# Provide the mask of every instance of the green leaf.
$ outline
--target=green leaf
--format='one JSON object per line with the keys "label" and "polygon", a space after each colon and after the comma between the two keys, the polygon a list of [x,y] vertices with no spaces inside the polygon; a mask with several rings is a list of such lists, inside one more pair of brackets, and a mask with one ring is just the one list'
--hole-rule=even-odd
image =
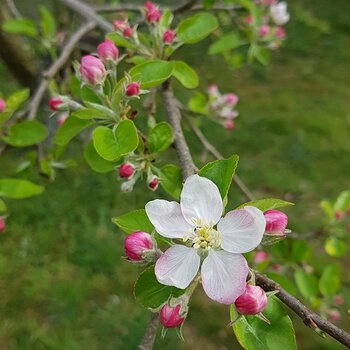
{"label": "green leaf", "polygon": [[180,194],[182,187],[182,179],[181,170],[177,167],[175,165],[169,164],[164,166],[163,166],[160,171],[160,183],[162,187],[166,192],[177,200],[179,200]]}
{"label": "green leaf", "polygon": [[0,179],[0,196],[15,199],[22,199],[38,195],[44,191],[43,187],[26,180],[9,178]]}
{"label": "green leaf", "polygon": [[58,129],[54,138],[54,143],[58,145],[63,146],[67,144],[78,134],[83,130],[94,124],[90,120],[86,120],[75,118],[77,117],[69,116],[65,121]]}
{"label": "green leaf", "polygon": [[135,231],[141,231],[149,233],[153,232],[153,226],[150,221],[144,209],[138,209],[140,210],[135,210],[127,213],[118,217],[112,218],[112,222],[117,225],[120,229],[129,234]]}
{"label": "green leaf", "polygon": [[254,201],[247,202],[243,204],[236,208],[237,209],[244,208],[242,207],[249,206],[253,206],[261,210],[261,211],[265,211],[271,209],[276,209],[282,207],[294,205],[294,203],[288,202],[283,200],[271,198],[267,198],[269,199],[254,200]]}
{"label": "green leaf", "polygon": [[329,255],[333,257],[341,257],[345,255],[346,251],[346,245],[344,241],[335,237],[331,237],[327,239],[325,243],[325,250],[327,253]]}
{"label": "green leaf", "polygon": [[192,89],[197,87],[199,82],[199,79],[197,73],[188,65],[185,62],[181,61],[170,61],[172,62],[173,70],[173,76],[185,87],[189,89]]}
{"label": "green leaf", "polygon": [[110,32],[112,33],[108,33],[106,37],[110,40],[114,42],[118,47],[122,47],[131,49],[135,47],[135,46],[131,41],[126,39],[118,34],[114,32]]}
{"label": "green leaf", "polygon": [[319,292],[317,279],[314,275],[306,273],[306,272],[300,269],[299,269],[295,271],[294,276],[295,281],[297,286],[301,293],[305,298],[310,299],[316,296],[317,296],[318,292]]}
{"label": "green leaf", "polygon": [[15,92],[9,96],[6,100],[6,111],[1,113],[0,114],[0,128],[3,123],[9,119],[10,119],[13,114],[21,105],[23,103],[28,99],[30,91],[29,89],[23,89]]}
{"label": "green leaf", "polygon": [[37,35],[37,30],[33,21],[24,18],[21,18],[17,19],[11,19],[6,21],[2,26],[2,28],[5,32],[13,34],[20,34],[31,37],[36,37]]}
{"label": "green leaf", "polygon": [[177,27],[176,32],[177,37],[181,42],[191,44],[198,42],[206,37],[218,27],[218,22],[215,16],[207,13],[200,13],[192,17],[182,20]]}
{"label": "green leaf", "polygon": [[166,122],[162,122],[157,124],[154,128],[152,128],[147,139],[148,149],[150,153],[156,153],[161,152],[165,150],[172,144],[173,140],[172,130],[171,126],[167,123]]}
{"label": "green leaf", "polygon": [[116,167],[116,163],[112,162],[110,162],[104,159],[97,153],[95,149],[92,141],[90,141],[86,146],[85,148],[84,155],[87,162],[92,169],[97,172],[102,173],[106,173],[112,171]]}
{"label": "green leaf", "polygon": [[108,127],[102,126],[97,127],[93,132],[93,140],[94,146],[98,154],[103,158],[108,161],[116,161],[122,156],[133,151],[137,148],[139,139],[136,128],[133,122],[129,120],[124,120],[118,124],[114,131]]}
{"label": "green leaf", "polygon": [[327,215],[329,219],[333,219],[334,217],[334,210],[332,205],[329,201],[325,200],[323,200],[320,202],[320,206],[324,213]]}
{"label": "green leaf", "polygon": [[151,88],[157,86],[161,84],[165,81],[170,78],[171,74],[172,74],[173,68],[171,63],[167,61],[157,60],[149,61],[139,64],[133,67],[129,72],[129,74],[133,80],[140,80],[142,88],[146,89]]}
{"label": "green leaf", "polygon": [[290,260],[297,263],[301,263],[307,259],[309,257],[310,253],[310,247],[308,243],[308,242],[301,240],[294,240],[291,242],[292,247],[290,256]]}
{"label": "green leaf", "polygon": [[[267,318],[271,324],[266,323],[254,316],[242,316],[237,320],[233,326],[233,329],[238,341],[243,348],[247,350],[296,350],[297,348],[293,325],[282,304],[274,297],[270,297],[268,300],[268,304],[263,313]],[[231,320],[234,320],[238,316],[233,304],[230,310]]]}
{"label": "green leaf", "polygon": [[336,211],[340,211],[345,212],[349,207],[350,209],[350,191],[344,191],[342,192],[341,192],[336,201],[334,205],[334,210]]}
{"label": "green leaf", "polygon": [[207,105],[208,101],[206,96],[202,93],[198,92],[195,92],[188,102],[188,108],[193,112],[200,114],[206,115],[207,113]]}
{"label": "green leaf", "polygon": [[29,121],[30,120],[21,122],[15,124],[10,127],[7,132],[7,135],[2,138],[6,143],[12,146],[17,147],[25,147],[37,144],[44,140],[48,136],[48,132],[45,126],[39,122],[35,120]]}
{"label": "green leaf", "polygon": [[50,39],[54,37],[56,33],[56,23],[55,19],[51,13],[51,12],[47,10],[44,6],[40,6],[39,9],[41,18],[40,25],[41,30],[44,37]]}
{"label": "green leaf", "polygon": [[269,278],[273,280],[277,283],[288,292],[291,294],[296,294],[296,289],[294,283],[293,283],[283,275],[277,274],[278,273],[267,272],[266,274]]}
{"label": "green leaf", "polygon": [[319,288],[322,294],[326,297],[330,298],[334,296],[338,290],[340,286],[340,273],[339,266],[337,265],[330,265],[325,268],[319,281]]}
{"label": "green leaf", "polygon": [[209,54],[212,55],[227,51],[229,51],[242,45],[242,43],[237,33],[232,33],[223,36],[218,40],[213,43],[209,48]]}
{"label": "green leaf", "polygon": [[5,212],[6,214],[7,208],[6,204],[1,198],[0,200],[0,215],[4,214]]}
{"label": "green leaf", "polygon": [[150,266],[142,272],[135,284],[134,290],[134,294],[137,301],[143,306],[147,308],[156,309],[166,302],[169,298],[171,296],[177,297],[184,293],[184,291],[180,289],[173,287],[161,284],[157,281],[154,270],[154,266]]}
{"label": "green leaf", "polygon": [[217,160],[207,164],[201,169],[199,170],[198,175],[208,178],[216,184],[220,191],[222,198],[225,198],[231,185],[232,181],[239,159],[238,155],[234,155],[229,158],[221,160]]}

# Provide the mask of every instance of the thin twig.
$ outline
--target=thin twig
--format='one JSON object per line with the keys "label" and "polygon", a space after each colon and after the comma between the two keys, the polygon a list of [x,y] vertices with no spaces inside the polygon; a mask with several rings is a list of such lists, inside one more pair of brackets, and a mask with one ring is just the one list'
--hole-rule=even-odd
{"label": "thin twig", "polygon": [[260,273],[256,272],[255,275],[256,279],[256,283],[260,286],[266,291],[271,291],[278,290],[277,297],[294,312],[302,319],[305,324],[314,330],[318,328],[332,337],[350,349],[350,334],[339,328],[330,322],[324,319],[320,316],[309,309],[304,305],[297,299],[288,293],[275,282]]}
{"label": "thin twig", "polygon": [[75,48],[77,44],[85,34],[86,34],[94,28],[96,27],[96,23],[91,21],[82,26],[69,40],[63,48],[59,57],[58,58],[47,71],[44,72],[41,82],[36,91],[32,99],[30,104],[29,109],[28,119],[31,120],[35,119],[38,110],[47,89],[49,82],[49,80],[53,78],[62,67],[66,64]]}
{"label": "thin twig", "polygon": [[139,346],[138,345],[137,350],[152,350],[155,339],[155,338],[159,324],[159,317],[158,313],[151,313],[150,316],[151,317],[141,342]]}
{"label": "thin twig", "polygon": [[6,0],[6,4],[8,8],[13,16],[13,17],[18,18],[22,18],[22,16],[18,10],[13,0]]}
{"label": "thin twig", "polygon": [[173,9],[172,12],[175,14],[180,14],[185,12],[193,8],[196,3],[198,3],[198,0],[190,0],[186,2],[182,4],[181,4]]}

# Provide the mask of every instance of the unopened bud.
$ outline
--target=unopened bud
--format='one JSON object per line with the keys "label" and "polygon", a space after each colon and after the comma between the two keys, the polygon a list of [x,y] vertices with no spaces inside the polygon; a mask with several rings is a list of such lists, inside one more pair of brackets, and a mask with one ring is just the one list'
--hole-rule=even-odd
{"label": "unopened bud", "polygon": [[288,222],[288,218],[287,215],[280,211],[271,209],[273,210],[268,210],[264,212],[265,219],[266,221],[265,234],[272,235],[285,236],[285,230]]}
{"label": "unopened bud", "polygon": [[335,212],[335,219],[340,221],[341,219],[342,221],[343,216],[343,212],[339,210]]}
{"label": "unopened bud", "polygon": [[136,82],[132,82],[128,84],[125,89],[126,96],[130,97],[133,96],[138,95],[140,91],[140,87],[139,83]]}
{"label": "unopened bud", "polygon": [[163,34],[162,39],[164,44],[172,44],[174,40],[175,36],[175,35],[174,31],[173,31],[169,29],[167,29]]}
{"label": "unopened bud", "polygon": [[135,261],[139,261],[143,260],[144,253],[148,251],[153,249],[153,245],[152,238],[149,234],[141,231],[137,231],[131,234],[130,234],[125,238],[124,242],[124,246],[125,256],[130,260]]}
{"label": "unopened bud", "polygon": [[130,27],[126,27],[123,31],[123,35],[125,38],[129,38],[132,37],[133,33],[133,29]]}
{"label": "unopened bud", "polygon": [[225,102],[227,105],[234,106],[237,104],[238,100],[238,96],[236,94],[232,93],[227,93],[229,94],[224,95]]}
{"label": "unopened bud", "polygon": [[97,47],[97,52],[99,57],[102,61],[106,63],[110,61],[116,62],[118,59],[119,53],[118,49],[114,43],[110,40],[106,39],[104,42],[100,43]]}
{"label": "unopened bud", "polygon": [[100,84],[102,83],[106,73],[105,67],[104,66],[100,59],[90,55],[86,55],[81,59],[80,70],[81,77],[84,81],[86,83],[92,85]]}
{"label": "unopened bud", "polygon": [[166,328],[174,328],[182,324],[185,319],[185,315],[181,315],[181,306],[182,305],[178,304],[174,306],[173,307],[166,304],[162,306],[162,307],[159,314],[159,318],[162,325]]}
{"label": "unopened bud", "polygon": [[0,113],[4,111],[6,108],[6,103],[1,97],[0,99]]}
{"label": "unopened bud", "polygon": [[265,262],[268,258],[268,254],[264,251],[256,251],[254,255],[253,261],[257,264]]}
{"label": "unopened bud", "polygon": [[267,304],[267,297],[265,291],[260,287],[247,284],[245,292],[240,296],[236,299],[235,304],[237,310],[240,314],[245,315],[254,315],[259,313],[264,310]]}
{"label": "unopened bud", "polygon": [[4,231],[6,226],[5,220],[4,218],[0,218],[0,233]]}
{"label": "unopened bud", "polygon": [[53,111],[57,111],[60,105],[62,105],[64,103],[61,99],[53,97],[48,100],[48,104],[49,108]]}
{"label": "unopened bud", "polygon": [[57,118],[57,122],[56,120],[57,126],[58,126],[62,125],[68,117],[68,114],[67,113],[64,113],[60,114]]}
{"label": "unopened bud", "polygon": [[340,320],[341,316],[340,312],[336,309],[330,309],[328,310],[327,311],[327,318],[331,321],[336,322]]}
{"label": "unopened bud", "polygon": [[258,30],[258,33],[261,38],[265,37],[269,32],[269,26],[265,25],[261,25]]}
{"label": "unopened bud", "polygon": [[118,171],[120,177],[123,178],[129,178],[133,175],[134,169],[133,165],[130,163],[124,163],[120,165]]}
{"label": "unopened bud", "polygon": [[284,39],[286,35],[286,34],[285,30],[281,27],[277,27],[275,30],[275,36],[279,39]]}
{"label": "unopened bud", "polygon": [[344,302],[344,298],[340,295],[336,295],[335,297],[334,295],[333,302],[335,305],[339,305],[339,306],[343,304]]}
{"label": "unopened bud", "polygon": [[233,120],[228,120],[224,122],[224,128],[228,130],[230,130],[234,129],[234,124]]}
{"label": "unopened bud", "polygon": [[150,188],[153,192],[154,191],[158,188],[159,182],[159,181],[158,177],[153,175],[154,176],[151,176],[148,180],[148,184],[149,190]]}

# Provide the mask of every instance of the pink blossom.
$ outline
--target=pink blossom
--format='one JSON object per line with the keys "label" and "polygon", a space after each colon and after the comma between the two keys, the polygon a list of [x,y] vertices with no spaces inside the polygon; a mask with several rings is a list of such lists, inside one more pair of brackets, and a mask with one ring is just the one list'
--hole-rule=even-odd
{"label": "pink blossom", "polygon": [[130,234],[125,238],[124,242],[124,246],[125,256],[130,260],[135,261],[139,261],[143,259],[143,255],[145,251],[153,249],[153,245],[152,238],[149,234],[141,231],[137,231],[131,234]]}
{"label": "pink blossom", "polygon": [[233,93],[229,93],[225,95],[224,94],[225,102],[225,103],[231,106],[235,106],[237,104],[238,100],[239,100],[237,95]]}
{"label": "pink blossom", "polygon": [[163,43],[168,44],[172,44],[174,40],[175,36],[174,30],[173,32],[171,29],[167,29],[163,34],[162,38],[163,42]]}
{"label": "pink blossom", "polygon": [[53,111],[57,111],[59,106],[59,105],[63,104],[63,101],[61,99],[53,97],[48,100],[48,104],[49,108]]}
{"label": "pink blossom", "polygon": [[288,218],[287,215],[280,211],[276,210],[268,210],[264,212],[266,223],[265,233],[268,234],[273,235],[271,234],[284,236],[285,234],[285,230],[288,222]]}
{"label": "pink blossom", "polygon": [[133,165],[130,163],[124,163],[120,165],[118,171],[120,177],[123,178],[129,178],[133,175],[134,169]]}
{"label": "pink blossom", "polygon": [[162,307],[159,314],[159,318],[162,325],[166,328],[173,328],[178,326],[183,322],[185,318],[180,315],[181,309],[181,305],[179,304],[175,305],[177,306],[172,307],[166,304],[162,306]]}
{"label": "pink blossom", "polygon": [[115,62],[118,58],[119,53],[118,49],[115,45],[111,40],[106,39],[104,42],[100,43],[97,47],[97,52],[99,57],[102,61],[106,63],[110,60]]}
{"label": "pink blossom", "polygon": [[6,103],[1,97],[0,99],[0,113],[4,111],[6,108]]}
{"label": "pink blossom", "polygon": [[160,11],[156,8],[152,8],[154,9],[148,10],[146,11],[145,16],[147,22],[151,23],[158,22],[160,19],[161,15]]}
{"label": "pink blossom", "polygon": [[127,38],[128,38],[132,37],[133,33],[133,29],[130,27],[126,27],[123,31],[123,36]]}
{"label": "pink blossom", "polygon": [[132,82],[128,84],[125,89],[126,96],[130,97],[133,96],[138,95],[140,91],[140,84],[136,82]]}
{"label": "pink blossom", "polygon": [[159,181],[158,177],[154,176],[151,176],[148,180],[148,184],[149,190],[150,188],[153,192],[154,191],[158,188],[159,182]]}
{"label": "pink blossom", "polygon": [[286,24],[289,20],[290,19],[290,15],[287,10],[287,3],[283,1],[277,3],[273,3],[270,8],[270,14],[272,19],[276,25],[281,26]]}
{"label": "pink blossom", "polygon": [[284,29],[285,28],[280,27],[276,27],[275,32],[276,37],[279,39],[284,39],[286,35],[286,33]]}
{"label": "pink blossom", "polygon": [[259,36],[262,38],[266,36],[269,32],[269,26],[267,25],[261,25],[258,30]]}
{"label": "pink blossom", "polygon": [[4,231],[6,226],[5,220],[4,218],[0,218],[0,233]]}
{"label": "pink blossom", "polygon": [[253,259],[256,264],[258,264],[264,262],[268,259],[268,254],[264,251],[256,251],[256,252]]}
{"label": "pink blossom", "polygon": [[265,291],[260,287],[247,284],[245,292],[236,299],[235,304],[237,310],[240,314],[247,315],[254,315],[259,313],[264,310],[267,304],[267,297]]}
{"label": "pink blossom", "polygon": [[228,130],[230,130],[234,129],[234,124],[233,120],[226,120],[224,123],[224,128]]}
{"label": "pink blossom", "polygon": [[91,85],[100,84],[102,83],[106,72],[105,68],[103,64],[99,59],[95,57],[90,55],[87,55],[81,58],[80,71],[81,77],[84,81],[86,83]]}

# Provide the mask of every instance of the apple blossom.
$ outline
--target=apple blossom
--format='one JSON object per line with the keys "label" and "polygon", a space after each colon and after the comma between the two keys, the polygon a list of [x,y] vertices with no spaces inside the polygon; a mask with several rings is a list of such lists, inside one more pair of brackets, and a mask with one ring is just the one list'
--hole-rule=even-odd
{"label": "apple blossom", "polygon": [[130,27],[126,27],[123,31],[123,36],[127,38],[130,38],[133,34],[133,29]]}
{"label": "apple blossom", "polygon": [[182,324],[185,319],[185,317],[181,315],[181,304],[178,304],[174,306],[173,307],[166,304],[164,304],[161,309],[159,315],[159,319],[162,325],[166,328],[174,328]]}
{"label": "apple blossom", "polygon": [[141,231],[137,231],[125,237],[124,243],[124,247],[125,255],[129,260],[135,261],[139,261],[143,260],[143,256],[146,251],[153,249],[153,245],[152,238],[149,234]]}
{"label": "apple blossom", "polygon": [[175,34],[173,30],[169,29],[168,29],[163,33],[162,40],[164,44],[172,44],[174,40],[175,36]]}
{"label": "apple blossom", "polygon": [[5,219],[0,217],[0,233],[4,231],[6,226]]}
{"label": "apple blossom", "polygon": [[219,97],[220,95],[218,88],[219,87],[215,84],[210,84],[207,89],[209,95],[215,97]]}
{"label": "apple blossom", "polygon": [[271,5],[270,9],[270,13],[271,17],[275,24],[279,26],[284,25],[289,21],[290,17],[290,15],[287,10],[287,3],[283,1],[281,2],[275,3]]}
{"label": "apple blossom", "polygon": [[224,128],[228,130],[230,130],[234,129],[234,124],[233,120],[226,120],[224,123]]}
{"label": "apple blossom", "polygon": [[86,83],[92,85],[98,84],[102,83],[106,72],[105,68],[101,60],[95,57],[90,55],[87,55],[81,58],[80,71],[81,77],[84,81]]}
{"label": "apple blossom", "polygon": [[150,1],[147,1],[144,5],[145,11],[146,9],[145,15],[146,21],[150,23],[158,22],[160,20],[161,14],[157,6]]}
{"label": "apple blossom", "polygon": [[239,99],[237,95],[233,93],[229,93],[224,95],[225,103],[231,106],[232,106],[236,105]]}
{"label": "apple blossom", "polygon": [[139,94],[140,90],[140,84],[136,82],[132,82],[128,84],[125,89],[126,96],[131,97]]}
{"label": "apple blossom", "polygon": [[48,104],[49,108],[53,111],[57,111],[59,106],[63,104],[64,103],[61,99],[53,97],[48,100]]}
{"label": "apple blossom", "polygon": [[114,43],[110,40],[106,39],[104,42],[100,43],[97,47],[97,52],[100,59],[105,63],[109,61],[113,61],[113,62],[117,61],[119,53],[118,49]]}
{"label": "apple blossom", "polygon": [[285,230],[288,222],[288,218],[287,215],[280,211],[271,209],[264,212],[264,214],[266,222],[266,226],[265,233],[271,235],[275,235],[284,236],[285,234]]}
{"label": "apple blossom", "polygon": [[268,259],[268,254],[264,251],[256,251],[253,258],[254,262],[257,264],[264,262]]}
{"label": "apple blossom", "polygon": [[198,272],[201,264],[201,277],[204,290],[211,299],[223,304],[233,304],[239,295],[244,292],[246,285],[246,279],[249,271],[247,263],[242,253],[249,252],[259,245],[263,236],[266,223],[262,212],[255,207],[247,206],[241,209],[229,211],[222,219],[223,205],[219,190],[213,182],[206,178],[195,175],[191,175],[185,182],[181,195],[180,203],[163,200],[154,200],[147,203],[145,207],[147,215],[158,233],[163,237],[183,240],[184,245],[175,244],[166,250],[157,261],[155,267],[155,273],[159,283],[183,289],[187,288]]}
{"label": "apple blossom", "polygon": [[154,176],[150,176],[147,181],[148,181],[148,185],[149,189],[152,189],[150,190],[154,191],[158,188],[159,182],[159,181],[158,177],[153,175]]}
{"label": "apple blossom", "polygon": [[246,289],[243,294],[238,297],[235,302],[236,309],[240,314],[245,315],[255,315],[263,311],[267,304],[267,297],[265,291],[260,287],[247,284]]}
{"label": "apple blossom", "polygon": [[133,165],[130,163],[124,163],[120,165],[118,171],[120,177],[123,178],[129,178],[133,175],[134,169]]}
{"label": "apple blossom", "polygon": [[261,25],[258,30],[259,36],[262,38],[266,36],[269,32],[269,26],[267,25]]}
{"label": "apple blossom", "polygon": [[0,99],[0,113],[4,111],[6,108],[6,103],[1,97]]}

